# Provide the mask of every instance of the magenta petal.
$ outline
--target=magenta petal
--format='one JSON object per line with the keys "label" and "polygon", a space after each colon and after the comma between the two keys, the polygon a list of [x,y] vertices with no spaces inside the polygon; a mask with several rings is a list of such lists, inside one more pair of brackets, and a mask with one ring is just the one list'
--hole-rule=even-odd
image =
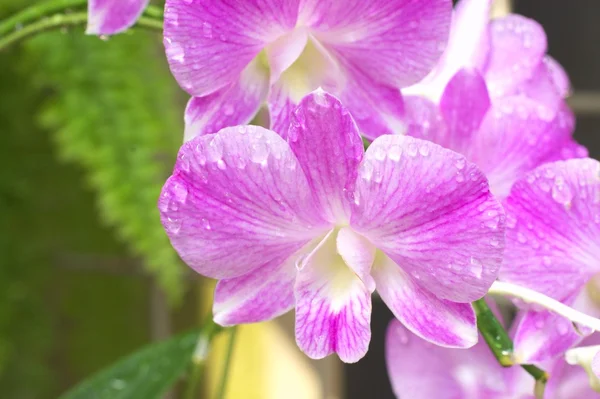
{"label": "magenta petal", "polygon": [[249,123],[258,111],[267,94],[268,88],[268,73],[252,62],[242,73],[238,81],[204,97],[193,97],[188,103],[185,113],[185,125],[184,140],[187,141],[199,135],[214,133],[226,127]]}
{"label": "magenta petal", "polygon": [[566,72],[562,66],[555,59],[548,55],[545,55],[543,62],[547,71],[550,75],[560,96],[564,98],[570,94],[571,90],[571,84],[568,76]]}
{"label": "magenta petal", "polygon": [[564,353],[565,351],[581,341],[584,338],[574,330],[572,323],[568,320],[555,314],[546,311],[540,312],[528,311],[521,317],[517,326],[515,335],[513,339],[514,343],[514,355],[517,362],[523,364],[527,364],[540,362],[552,359]]}
{"label": "magenta petal", "polygon": [[309,26],[317,39],[345,64],[360,68],[373,82],[384,82],[397,87],[404,87],[416,82],[425,76],[439,59],[448,38],[451,16],[451,2],[447,0],[373,0],[369,1],[357,0],[340,1],[334,0],[303,0],[301,7],[301,15],[299,19]]}
{"label": "magenta petal", "polygon": [[513,14],[502,18],[492,20],[490,25],[491,43],[491,51],[486,70],[486,80],[492,96],[496,96],[513,93],[519,88],[521,84],[531,77],[539,63],[543,60],[547,46],[545,33],[542,27],[534,20],[518,15]]}
{"label": "magenta petal", "polygon": [[348,76],[345,87],[340,92],[340,98],[350,111],[360,129],[361,134],[369,139],[373,139],[383,134],[403,134],[404,104],[400,90],[396,87],[371,81],[365,73],[355,68],[348,68],[346,72]]}
{"label": "magenta petal", "polygon": [[506,246],[505,258],[500,275],[501,279],[527,287],[551,296],[559,300],[563,300],[581,289],[587,280],[600,271],[600,248],[598,241],[600,234],[600,182],[598,178],[600,171],[600,163],[591,159],[573,159],[543,165],[528,174],[514,185],[510,195],[504,204],[507,215]]}
{"label": "magenta petal", "polygon": [[430,100],[421,96],[404,96],[405,111],[404,122],[406,125],[406,135],[421,139],[428,140],[438,144],[450,142],[449,133],[445,122],[442,117],[438,106]]}
{"label": "magenta petal", "polygon": [[223,326],[229,326],[244,323],[251,323],[269,320],[285,313],[294,308],[294,283],[296,275],[295,260],[293,255],[286,261],[282,262],[278,261],[270,262],[247,274],[236,278],[219,281],[216,286],[213,307],[214,321]]}
{"label": "magenta petal", "polygon": [[[520,394],[533,392],[533,380],[522,370],[517,367],[502,368],[483,341],[471,349],[454,349],[439,347],[411,335],[399,322],[394,320],[389,325],[386,336],[386,361],[389,378],[395,395],[399,398],[415,399],[518,398],[524,399],[530,397]],[[519,376],[525,377],[525,388],[524,390]]]}
{"label": "magenta petal", "polygon": [[573,128],[572,112],[565,106],[555,110],[550,110],[537,102],[522,96],[511,96],[495,100],[492,109],[487,115],[465,154],[469,159],[477,164],[486,173],[494,194],[501,198],[506,197],[515,181],[534,168],[550,160],[555,159],[571,139]]}
{"label": "magenta petal", "polygon": [[490,17],[491,0],[462,0],[457,3],[453,14],[449,40],[444,52],[439,62],[430,74],[420,82],[406,89],[402,93],[420,95],[424,94],[437,101],[440,97],[448,81],[462,68],[476,69],[483,72],[488,57],[490,42],[488,28]]}
{"label": "magenta petal", "polygon": [[406,274],[401,268],[385,255],[379,254],[376,262],[373,266],[372,274],[377,286],[377,291],[396,317],[407,328],[420,337],[439,346],[463,348],[469,348],[477,343],[478,336],[475,313],[470,303],[456,303],[439,299],[435,295],[419,286],[417,281]]}
{"label": "magenta petal", "polygon": [[371,144],[359,169],[351,227],[368,239],[387,255],[423,287],[439,298],[457,302],[470,302],[482,297],[496,278],[502,258],[504,243],[504,212],[501,206],[490,194],[485,176],[475,165],[468,162],[460,155],[429,142],[404,136],[381,136]]}
{"label": "magenta petal", "polygon": [[367,352],[371,336],[370,326],[371,306],[371,293],[337,253],[335,235],[332,231],[323,242],[305,261],[297,276],[295,289],[296,305],[296,340],[299,347],[311,358],[319,359],[336,352],[342,361],[352,363],[361,359]]}
{"label": "magenta petal", "polygon": [[440,102],[440,111],[447,124],[447,128],[452,132],[447,138],[451,142],[446,143],[440,142],[436,143],[459,152],[464,153],[471,140],[471,136],[479,127],[487,112],[490,107],[490,100],[485,82],[483,78],[477,70],[469,69],[460,69],[452,78],[448,83],[442,95]]}
{"label": "magenta petal", "polygon": [[88,5],[88,22],[86,32],[87,34],[108,35],[119,33],[134,25],[137,20],[141,15],[150,0],[89,0]]}
{"label": "magenta petal", "polygon": [[285,141],[275,133],[259,127],[240,126],[221,130],[218,134],[201,136],[184,144],[180,150],[173,174],[165,183],[159,201],[162,221],[174,247],[186,263],[200,274],[218,279],[239,277],[269,262],[283,262],[312,239],[330,228],[329,224],[319,219],[307,180],[296,158]]}
{"label": "magenta petal", "polygon": [[354,189],[358,165],[362,158],[364,151],[362,140],[355,123],[348,111],[336,98],[325,92],[318,90],[305,97],[291,116],[292,120],[287,136],[289,145],[298,159],[325,219],[331,222],[343,222],[349,219],[350,208],[349,199]]}
{"label": "magenta petal", "polygon": [[296,24],[298,13],[298,0],[289,0],[239,1],[231,2],[223,0],[189,2],[177,0],[166,0],[165,10],[164,43],[171,70],[180,85],[193,96],[204,96],[237,81],[240,74],[265,46],[293,29]]}

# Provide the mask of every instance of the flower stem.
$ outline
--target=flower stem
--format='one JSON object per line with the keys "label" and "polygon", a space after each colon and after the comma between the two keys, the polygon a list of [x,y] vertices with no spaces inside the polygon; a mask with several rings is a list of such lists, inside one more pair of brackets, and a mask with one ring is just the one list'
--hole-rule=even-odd
{"label": "flower stem", "polygon": [[558,301],[533,290],[523,287],[505,282],[495,281],[490,288],[489,293],[499,295],[516,297],[528,303],[539,305],[548,310],[566,318],[573,322],[590,328],[600,332],[600,319],[595,318],[580,312]]}
{"label": "flower stem", "polygon": [[86,6],[88,0],[51,0],[43,2],[39,2],[31,6],[26,8],[1,22],[0,20],[0,36],[13,31],[19,30],[22,26],[31,21],[50,16],[57,13],[65,13],[76,8],[82,8]]}
{"label": "flower stem", "polygon": [[[83,25],[87,24],[87,11],[84,10],[88,0],[49,0],[31,6],[0,22],[0,51],[12,44],[31,36],[44,31],[72,26]],[[163,24],[163,11],[160,7],[152,6],[148,6],[144,11],[143,15],[137,21],[136,26],[156,30],[162,30]]]}
{"label": "flower stem", "polygon": [[[513,352],[513,343],[508,334],[500,322],[496,317],[483,298],[472,303],[477,317],[478,329],[501,366],[505,367],[509,367],[515,364],[512,356]],[[546,383],[549,378],[548,373],[541,369],[533,365],[521,365],[521,367],[531,375],[536,381],[534,392],[536,398],[543,398]]]}
{"label": "flower stem", "polygon": [[197,397],[196,393],[204,370],[204,364],[208,354],[212,340],[217,334],[224,330],[222,327],[214,323],[211,315],[210,314],[204,323],[199,334],[195,350],[192,359],[192,367],[185,391],[184,398],[189,399],[193,399]]}
{"label": "flower stem", "polygon": [[[0,51],[9,46],[36,34],[44,31],[72,26],[85,25],[87,22],[87,13],[79,12],[81,13],[62,14],[58,14],[35,21],[7,35],[0,38]],[[162,21],[147,17],[141,16],[135,26],[156,30],[162,30]]]}
{"label": "flower stem", "polygon": [[226,391],[229,373],[234,346],[237,329],[235,326],[231,330],[227,350],[225,361],[219,387],[216,398],[219,399],[224,399]]}
{"label": "flower stem", "polygon": [[509,367],[515,364],[512,358],[513,344],[505,329],[493,313],[483,298],[473,302],[473,306],[477,317],[477,324],[480,332],[486,342],[492,351],[499,363],[504,367]]}

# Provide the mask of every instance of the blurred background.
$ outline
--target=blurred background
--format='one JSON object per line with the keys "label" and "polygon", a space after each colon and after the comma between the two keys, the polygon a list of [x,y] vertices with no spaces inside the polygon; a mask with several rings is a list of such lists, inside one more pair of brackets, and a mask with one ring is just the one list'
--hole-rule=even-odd
{"label": "blurred background", "polygon": [[[157,195],[171,168],[183,134],[182,114],[187,98],[167,70],[160,33],[135,30],[105,40],[85,35],[80,28],[47,33],[0,52],[0,391],[5,399],[55,398],[78,381],[140,347],[198,325],[210,308],[212,283],[200,280],[183,266],[171,248],[159,222],[156,206]],[[373,338],[368,356],[356,365],[343,365],[333,358],[311,363],[297,350],[293,338],[293,317],[240,329],[228,393],[230,398],[392,398],[383,358],[383,336],[391,315],[381,303],[375,303],[372,320]],[[576,139],[589,148],[592,157],[598,157],[600,145],[596,132],[600,123],[600,49],[595,43],[600,34],[600,1],[517,0],[496,2],[497,14],[512,10],[537,20],[547,29],[549,52],[565,67],[575,90],[569,101],[577,115]],[[207,365],[207,391],[213,389],[224,353],[224,340],[218,340]],[[0,0],[0,19],[35,2],[27,0]]]}

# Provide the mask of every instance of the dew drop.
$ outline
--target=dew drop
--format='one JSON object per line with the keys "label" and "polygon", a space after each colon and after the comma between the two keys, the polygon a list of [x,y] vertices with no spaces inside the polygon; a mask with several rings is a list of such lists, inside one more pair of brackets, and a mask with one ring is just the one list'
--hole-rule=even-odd
{"label": "dew drop", "polygon": [[470,270],[477,279],[479,279],[482,277],[483,269],[483,264],[477,259],[471,256],[470,261]]}
{"label": "dew drop", "polygon": [[464,158],[458,158],[455,163],[455,167],[460,170],[464,169],[466,162]]}
{"label": "dew drop", "polygon": [[206,230],[211,230],[212,228],[211,224],[210,223],[206,218],[202,218],[201,221],[202,227]]}
{"label": "dew drop", "polygon": [[268,146],[263,142],[254,142],[251,146],[251,158],[252,162],[259,163],[265,165],[267,161],[270,151]]}
{"label": "dew drop", "polygon": [[429,147],[425,145],[424,145],[419,148],[419,152],[423,157],[427,157],[429,155],[430,151]]}
{"label": "dew drop", "polygon": [[415,143],[411,143],[408,145],[408,149],[407,152],[409,156],[414,157],[417,155],[418,149],[416,144]]}
{"label": "dew drop", "polygon": [[394,144],[389,148],[388,153],[388,158],[393,161],[399,161],[401,157],[402,150],[400,146],[396,144]]}
{"label": "dew drop", "polygon": [[402,345],[407,345],[409,341],[409,337],[407,331],[402,328],[398,328],[400,329],[397,329],[397,335],[399,340]]}
{"label": "dew drop", "polygon": [[212,26],[211,24],[207,22],[203,22],[202,27],[203,34],[205,38],[211,38],[213,37],[212,30]]}

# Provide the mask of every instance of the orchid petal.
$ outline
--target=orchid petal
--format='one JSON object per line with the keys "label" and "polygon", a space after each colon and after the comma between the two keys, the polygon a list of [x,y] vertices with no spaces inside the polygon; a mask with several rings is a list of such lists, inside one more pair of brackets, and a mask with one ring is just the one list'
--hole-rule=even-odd
{"label": "orchid petal", "polygon": [[490,25],[491,43],[491,50],[486,69],[486,79],[490,92],[494,97],[514,93],[522,83],[531,78],[538,64],[543,60],[547,47],[546,36],[542,27],[534,20],[518,15],[512,14],[492,21]]}
{"label": "orchid petal", "polygon": [[213,278],[232,278],[244,275],[271,261],[283,262],[312,239],[330,228],[329,224],[318,217],[307,180],[297,160],[284,140],[274,132],[259,127],[242,126],[223,129],[216,135],[201,136],[184,144],[180,150],[173,174],[166,182],[159,200],[162,221],[174,247],[187,264],[201,274]]}
{"label": "orchid petal", "polygon": [[242,73],[238,81],[204,97],[193,97],[188,103],[185,113],[185,125],[184,140],[187,141],[197,136],[214,133],[226,127],[249,123],[258,111],[267,94],[268,86],[268,75],[264,69],[258,66],[256,62],[251,62]]}
{"label": "orchid petal", "polygon": [[336,235],[330,232],[319,247],[306,259],[298,273],[295,290],[296,302],[296,340],[299,347],[311,358],[319,359],[336,352],[342,361],[350,363],[358,361],[366,354],[371,336],[370,326],[371,306],[371,294],[362,282],[344,262],[336,250]]}
{"label": "orchid petal", "polygon": [[306,176],[325,219],[333,223],[349,220],[350,206],[348,199],[353,192],[357,174],[358,165],[362,159],[364,151],[362,140],[353,119],[339,100],[329,94],[319,90],[305,97],[291,116],[292,120],[287,137],[289,145],[296,156]]}
{"label": "orchid petal", "polygon": [[404,94],[425,95],[437,101],[451,78],[462,68],[476,69],[483,72],[488,57],[490,42],[488,26],[490,20],[491,0],[460,0],[454,10],[448,44],[439,62],[430,74],[420,82],[403,90]]}
{"label": "orchid petal", "polygon": [[386,82],[397,87],[404,87],[416,82],[428,73],[440,57],[448,37],[451,17],[451,2],[446,0],[376,0],[372,1],[352,0],[341,2],[334,0],[301,0],[299,21],[310,27],[315,37],[339,59],[343,64],[358,68],[374,82]]}
{"label": "orchid petal", "polygon": [[375,282],[371,274],[371,267],[375,259],[376,247],[363,237],[354,232],[350,227],[344,227],[339,230],[337,237],[337,251],[345,263],[361,280],[367,289],[372,293],[375,289]]}
{"label": "orchid petal", "polygon": [[439,298],[457,302],[470,302],[482,297],[496,278],[502,257],[504,242],[504,213],[502,207],[490,194],[485,176],[476,166],[468,162],[460,155],[429,142],[404,136],[381,136],[370,145],[360,166],[350,227],[374,244],[411,276],[419,281],[419,285]]}
{"label": "orchid petal", "polygon": [[[483,340],[477,345],[469,349],[453,349],[440,347],[413,336],[395,319],[389,325],[386,336],[386,363],[393,390],[398,398],[423,399],[492,398],[510,397],[515,398],[524,398],[528,396],[519,396],[520,392],[531,393],[533,386],[533,380],[517,367],[507,369],[500,366]],[[518,374],[524,377],[526,389],[522,389]]]}
{"label": "orchid petal", "polygon": [[90,0],[88,3],[88,23],[86,31],[87,34],[104,35],[112,35],[123,31],[134,25],[137,20],[141,15],[148,4],[150,0]]}
{"label": "orchid petal", "polygon": [[513,183],[525,173],[557,156],[572,139],[573,117],[571,111],[565,106],[555,111],[548,110],[545,106],[523,96],[511,96],[496,100],[491,111],[487,115],[465,154],[472,161],[482,168],[490,181],[490,185],[495,195],[501,198],[506,197],[509,193]]}
{"label": "orchid petal", "polygon": [[413,279],[388,257],[380,252],[373,267],[372,274],[377,286],[377,291],[383,300],[405,327],[420,337],[437,345],[446,347],[469,348],[477,343],[478,335],[475,312],[469,303],[455,303],[437,298],[434,294],[420,287],[417,280]]}
{"label": "orchid petal", "polygon": [[165,6],[164,43],[171,70],[180,85],[192,96],[205,96],[236,82],[240,74],[265,46],[293,29],[296,24],[298,13],[298,0],[237,1],[233,2],[222,0],[186,2],[177,0],[167,0]]}
{"label": "orchid petal", "polygon": [[296,274],[295,262],[300,255],[289,257],[284,263],[278,260],[269,262],[255,270],[245,275],[231,279],[221,280],[217,283],[213,306],[214,321],[223,326],[229,326],[244,323],[251,323],[269,320],[285,313],[294,308],[294,285]]}
{"label": "orchid petal", "polygon": [[507,215],[506,241],[507,248],[500,278],[506,281],[532,289],[561,301],[579,291],[591,276],[600,271],[600,266],[597,261],[600,256],[600,248],[596,238],[600,236],[600,162],[590,159],[573,159],[566,161],[560,161],[540,166],[515,183],[504,205]]}
{"label": "orchid petal", "polygon": [[468,142],[472,140],[472,134],[478,130],[491,104],[484,78],[475,70],[465,69],[461,69],[454,75],[445,88],[440,101],[440,111],[447,124],[447,128],[452,134],[447,136],[447,143],[435,142],[463,154],[468,147]]}

